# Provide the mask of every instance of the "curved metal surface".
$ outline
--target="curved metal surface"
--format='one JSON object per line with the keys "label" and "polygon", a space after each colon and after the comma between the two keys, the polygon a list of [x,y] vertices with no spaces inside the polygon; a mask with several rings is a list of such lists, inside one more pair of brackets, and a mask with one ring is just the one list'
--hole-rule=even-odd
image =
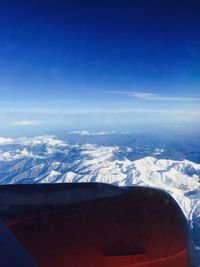
{"label": "curved metal surface", "polygon": [[142,187],[128,187],[124,188],[95,183],[82,183],[78,184],[13,185],[0,186],[0,217],[17,239],[29,253],[39,266],[44,267],[95,267],[135,267],[139,266],[174,267],[194,267],[193,246],[188,224],[181,210],[172,197],[160,190]]}

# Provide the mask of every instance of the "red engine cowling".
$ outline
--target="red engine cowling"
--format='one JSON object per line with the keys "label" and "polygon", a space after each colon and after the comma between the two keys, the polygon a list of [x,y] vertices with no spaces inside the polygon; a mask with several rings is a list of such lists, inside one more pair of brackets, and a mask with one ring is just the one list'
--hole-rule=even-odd
{"label": "red engine cowling", "polygon": [[[140,187],[121,188],[103,184],[96,184],[66,184],[44,185],[20,185],[4,186],[0,188],[1,202],[1,217],[7,227],[14,235],[17,240],[28,253],[36,266],[45,267],[141,267],[194,267],[193,261],[192,244],[187,223],[183,214],[173,199],[167,194],[158,190]],[[5,262],[19,260],[24,257],[22,252],[18,258],[5,260]],[[23,266],[15,263],[11,266]],[[3,260],[6,255],[0,255]],[[26,263],[24,266],[31,266]]]}

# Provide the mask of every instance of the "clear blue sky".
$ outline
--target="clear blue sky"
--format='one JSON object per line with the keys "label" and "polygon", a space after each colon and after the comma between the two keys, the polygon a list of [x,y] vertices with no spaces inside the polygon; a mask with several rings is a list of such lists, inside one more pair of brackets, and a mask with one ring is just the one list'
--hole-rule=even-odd
{"label": "clear blue sky", "polygon": [[32,132],[36,134],[41,130],[100,128],[121,129],[134,128],[157,127],[178,128],[183,125],[194,125],[198,128],[200,112],[200,1],[168,0],[159,1],[143,0],[129,1],[89,0],[82,1],[36,0],[0,0],[0,135],[9,135],[10,132],[18,134],[25,132]]}

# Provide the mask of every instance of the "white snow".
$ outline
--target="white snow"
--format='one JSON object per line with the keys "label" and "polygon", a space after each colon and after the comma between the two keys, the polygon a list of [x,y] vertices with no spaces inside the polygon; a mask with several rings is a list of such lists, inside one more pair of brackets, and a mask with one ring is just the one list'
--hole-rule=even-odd
{"label": "white snow", "polygon": [[2,145],[9,144],[13,142],[13,139],[9,138],[0,137],[0,145]]}
{"label": "white snow", "polygon": [[[163,159],[157,159],[154,157],[145,157],[141,159],[132,161],[125,157],[120,157],[117,155],[123,151],[117,146],[99,146],[91,144],[79,145],[71,145],[57,139],[53,136],[41,136],[32,138],[23,138],[13,139],[0,137],[0,184],[22,182],[29,178],[34,183],[55,183],[63,182],[67,183],[78,182],[99,182],[108,183],[121,186],[129,186],[133,185],[148,186],[162,189],[170,193],[180,205],[186,216],[190,219],[195,206],[200,202],[199,198],[200,186],[200,164],[195,163],[187,160],[179,161]],[[188,197],[187,192],[197,192],[194,196]],[[161,149],[156,149],[155,153],[163,153]],[[127,147],[126,152],[134,152],[132,149]],[[5,144],[9,144],[8,148]]]}
{"label": "white snow", "polygon": [[161,148],[160,150],[160,148],[156,148],[154,151],[153,155],[161,155],[164,151],[165,150]]}

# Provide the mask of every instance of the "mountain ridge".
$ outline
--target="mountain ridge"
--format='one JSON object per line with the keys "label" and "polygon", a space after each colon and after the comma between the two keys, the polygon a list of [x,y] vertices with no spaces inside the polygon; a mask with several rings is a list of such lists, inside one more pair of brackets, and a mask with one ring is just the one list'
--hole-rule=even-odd
{"label": "mountain ridge", "polygon": [[174,197],[181,207],[186,216],[191,220],[194,208],[199,202],[197,193],[200,188],[200,164],[190,161],[186,159],[182,160],[160,159],[156,158],[154,154],[135,160],[128,159],[128,154],[132,148],[128,147],[110,146],[106,146],[91,144],[71,144],[55,138],[54,136],[39,136],[32,138],[22,138],[14,139],[1,137],[0,150],[0,184],[25,183],[47,183],[98,182],[108,183],[119,186],[129,186],[134,185],[155,187],[166,191]]}

